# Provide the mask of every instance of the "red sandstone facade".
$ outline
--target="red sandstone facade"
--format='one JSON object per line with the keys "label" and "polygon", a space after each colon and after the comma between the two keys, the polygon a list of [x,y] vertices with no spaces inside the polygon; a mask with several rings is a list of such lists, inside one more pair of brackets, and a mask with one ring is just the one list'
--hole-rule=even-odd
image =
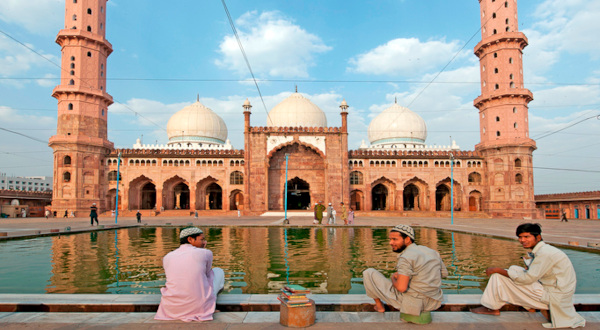
{"label": "red sandstone facade", "polygon": [[[481,141],[474,151],[446,150],[378,150],[371,148],[348,151],[347,106],[344,100],[341,106],[342,127],[273,127],[251,126],[251,105],[244,102],[244,150],[203,150],[163,148],[147,149],[114,149],[107,137],[106,107],[113,101],[106,91],[106,59],[112,49],[104,34],[106,0],[86,0],[66,3],[65,29],[60,31],[57,41],[62,47],[62,79],[52,95],[58,100],[58,127],[49,144],[54,150],[54,184],[53,209],[61,212],[74,210],[77,216],[86,216],[91,204],[96,202],[102,212],[115,209],[118,179],[118,210],[148,210],[155,214],[170,210],[241,210],[245,214],[259,214],[271,210],[283,210],[287,183],[289,209],[311,209],[315,202],[333,203],[336,207],[342,201],[358,210],[422,212],[455,211],[464,213],[483,212],[493,216],[530,218],[536,215],[533,190],[532,158],[535,142],[528,137],[527,106],[533,95],[523,87],[521,50],[528,44],[525,36],[518,31],[516,1],[481,0],[482,40],[475,48],[475,54],[480,58],[482,91],[474,103],[480,114]],[[79,77],[96,77],[83,81]],[[453,191],[454,205],[449,201]]]}
{"label": "red sandstone facade", "polygon": [[542,211],[546,218],[551,219],[559,219],[564,211],[568,220],[577,219],[592,219],[596,220],[600,219],[600,191],[590,191],[588,192],[562,193],[556,194],[550,194],[536,195],[535,200],[536,206]]}

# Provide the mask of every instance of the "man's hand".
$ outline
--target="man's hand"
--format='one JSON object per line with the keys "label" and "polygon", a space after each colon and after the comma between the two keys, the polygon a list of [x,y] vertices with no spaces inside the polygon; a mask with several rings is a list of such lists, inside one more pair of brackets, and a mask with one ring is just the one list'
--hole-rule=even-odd
{"label": "man's hand", "polygon": [[497,273],[507,277],[509,277],[506,269],[498,267],[490,267],[486,269],[486,274],[487,276],[491,276],[492,274]]}

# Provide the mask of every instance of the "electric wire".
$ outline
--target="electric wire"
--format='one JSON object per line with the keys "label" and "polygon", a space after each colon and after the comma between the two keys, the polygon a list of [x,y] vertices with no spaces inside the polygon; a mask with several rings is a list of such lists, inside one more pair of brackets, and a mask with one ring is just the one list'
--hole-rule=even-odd
{"label": "electric wire", "polygon": [[267,114],[268,122],[272,122],[269,116],[269,114],[264,100],[257,81],[254,74],[247,56],[242,44],[236,28],[227,6],[225,0],[221,0],[230,25],[232,29],[238,45],[254,83],[264,108],[265,113]]}

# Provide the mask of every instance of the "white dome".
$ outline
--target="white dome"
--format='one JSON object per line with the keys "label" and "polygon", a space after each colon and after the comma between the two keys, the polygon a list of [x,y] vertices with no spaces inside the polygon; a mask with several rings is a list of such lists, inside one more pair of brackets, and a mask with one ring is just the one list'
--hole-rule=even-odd
{"label": "white dome", "polygon": [[427,130],[425,122],[420,116],[409,109],[401,106],[395,103],[373,119],[369,126],[368,131],[369,139],[372,145],[392,145],[397,144],[424,145],[427,135]]}
{"label": "white dome", "polygon": [[169,144],[190,143],[224,144],[228,134],[227,127],[223,119],[210,109],[197,101],[174,114],[169,120],[167,126],[167,132],[169,140]]}
{"label": "white dome", "polygon": [[269,113],[267,121],[267,126],[282,127],[327,127],[327,120],[325,114],[321,109],[299,93],[296,92],[291,95],[273,108]]}

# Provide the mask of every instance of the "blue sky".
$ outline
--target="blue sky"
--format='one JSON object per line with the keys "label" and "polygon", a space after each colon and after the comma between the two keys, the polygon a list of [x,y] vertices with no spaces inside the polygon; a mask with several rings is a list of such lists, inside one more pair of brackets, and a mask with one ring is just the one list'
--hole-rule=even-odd
{"label": "blue sky", "polygon": [[[243,148],[243,126],[242,103],[248,97],[253,105],[252,125],[261,126],[266,124],[266,112],[294,91],[295,86],[325,112],[330,126],[340,126],[339,104],[345,98],[349,105],[350,147],[355,150],[367,136],[367,127],[372,118],[397,100],[423,117],[428,125],[427,145],[449,145],[451,137],[464,150],[472,150],[479,139],[479,122],[473,99],[479,95],[479,65],[472,49],[481,39],[478,1],[407,0],[385,1],[226,1],[260,87],[266,106],[262,105],[236,43],[221,1],[186,1],[110,0],[107,6],[106,36],[115,48],[107,63],[107,90],[116,101],[109,109],[109,139],[118,147],[131,147],[138,137],[145,143],[167,143],[166,125],[170,116],[199,97],[201,102],[223,117],[229,129],[229,138],[236,149]],[[519,1],[519,29],[527,35],[530,44],[524,51],[524,85],[534,93],[534,101],[530,103],[530,136],[536,138],[600,113],[600,2],[579,0]],[[60,77],[60,47],[53,41],[64,22],[64,0],[2,0],[0,4],[0,93],[0,127],[46,142],[56,131],[56,100],[50,96]],[[600,190],[600,120],[593,118],[538,140],[534,158],[536,193]],[[23,176],[52,175],[52,150],[44,143],[0,129],[0,172]],[[36,50],[36,54],[9,38],[6,34]],[[431,85],[426,85],[454,58],[445,70]]]}

